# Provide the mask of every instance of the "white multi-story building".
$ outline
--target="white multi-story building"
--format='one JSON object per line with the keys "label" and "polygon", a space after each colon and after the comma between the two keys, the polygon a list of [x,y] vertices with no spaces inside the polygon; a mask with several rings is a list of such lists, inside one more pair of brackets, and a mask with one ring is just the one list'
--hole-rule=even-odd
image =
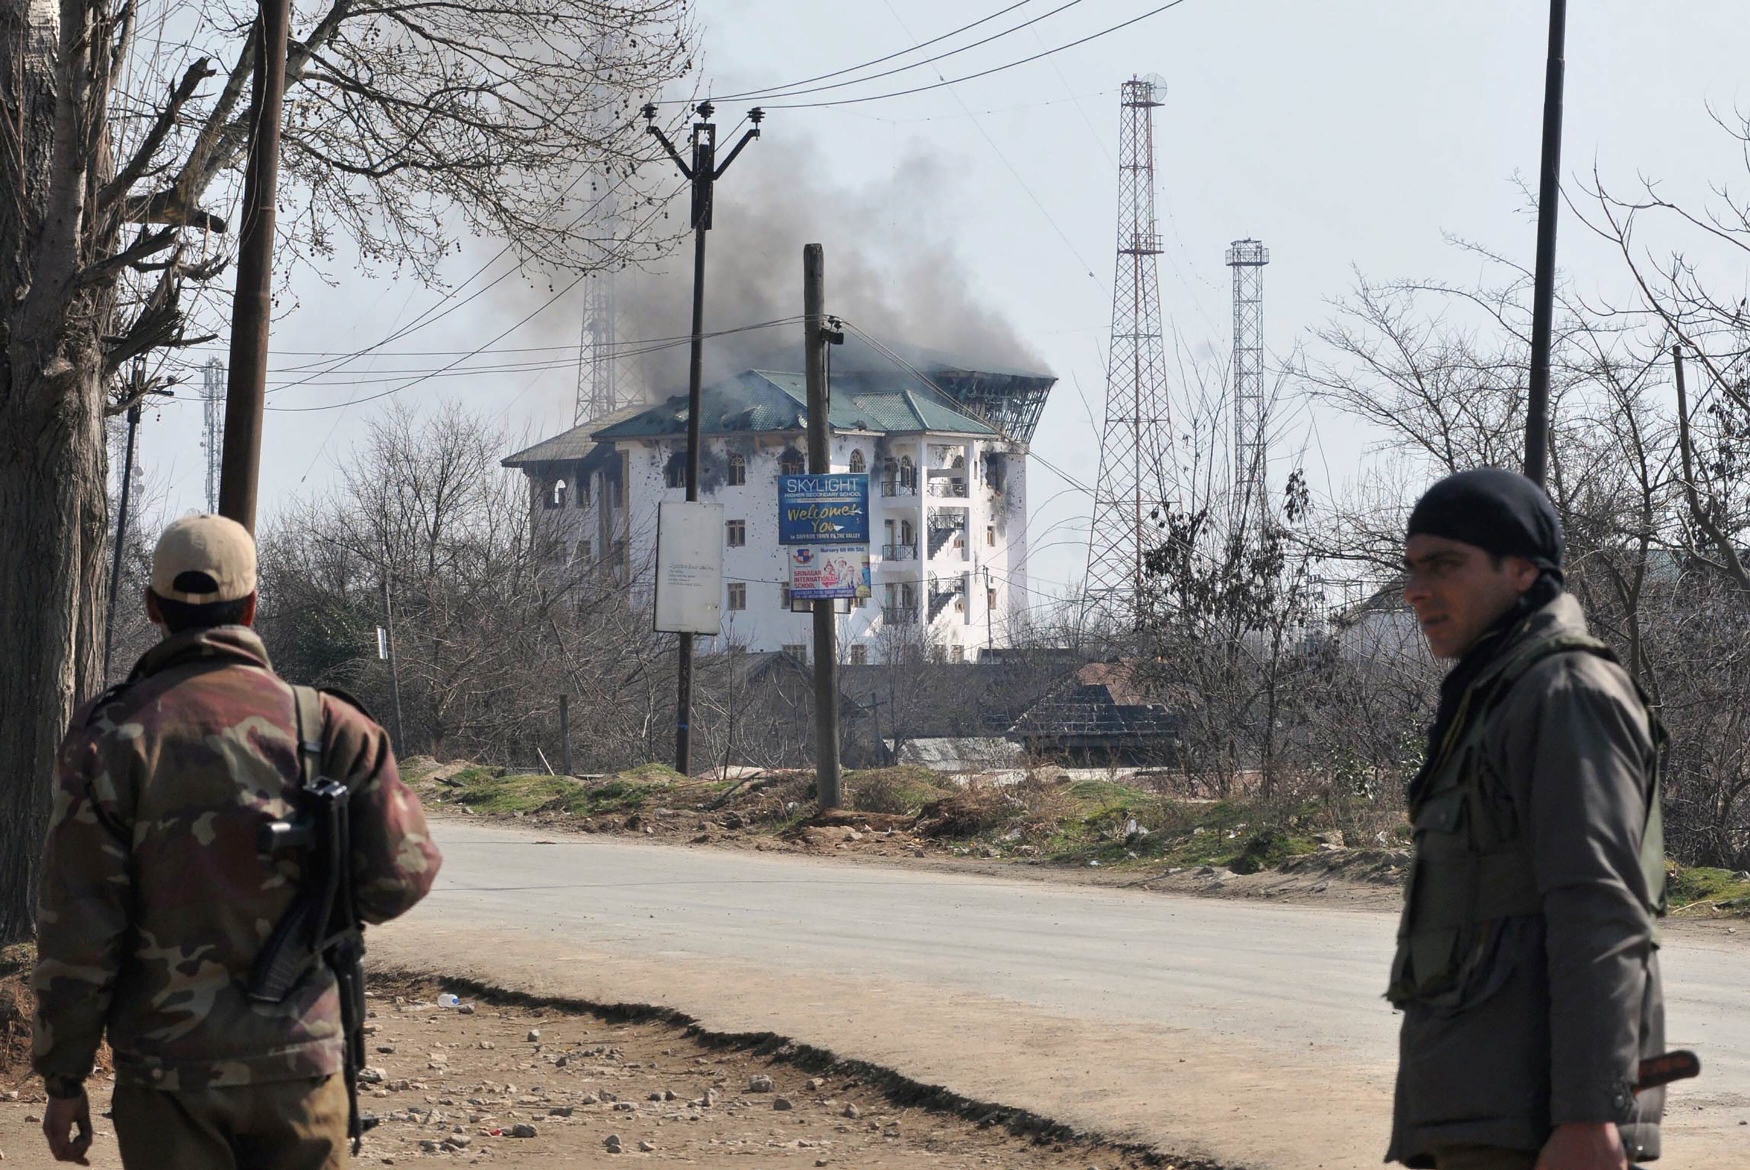
{"label": "white multi-story building", "polygon": [[[1006,646],[1027,600],[1027,444],[1054,377],[1013,371],[979,371],[927,356],[920,372],[870,360],[854,369],[835,352],[830,388],[830,459],[833,472],[864,472],[870,476],[872,597],[843,611],[838,627],[841,658],[850,663],[878,662],[904,648],[922,648],[949,661],[972,661],[986,648]],[[786,651],[806,661],[812,628],[807,603],[790,604],[785,550],[778,543],[777,476],[806,469],[806,391],[800,373],[751,369],[702,390],[700,498],[724,506],[723,633],[699,647]],[[573,429],[503,460],[529,477],[533,522],[566,556],[614,575],[636,589],[654,560],[657,504],[685,498],[686,397],[680,394],[659,405],[628,409]]]}

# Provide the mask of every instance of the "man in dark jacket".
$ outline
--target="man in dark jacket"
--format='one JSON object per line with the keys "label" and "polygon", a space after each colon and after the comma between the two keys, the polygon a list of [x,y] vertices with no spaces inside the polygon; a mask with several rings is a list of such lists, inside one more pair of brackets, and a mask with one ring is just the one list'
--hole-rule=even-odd
{"label": "man in dark jacket", "polygon": [[[243,527],[219,516],[189,516],[170,525],[156,548],[147,608],[166,633],[127,679],[78,711],[60,750],[38,908],[34,1065],[50,1096],[42,1124],[55,1158],[83,1163],[93,1135],[84,1082],[106,1032],[117,1070],[113,1115],[122,1161],[129,1170],[249,1166],[261,1170],[336,1170],[344,1164],[349,1114],[338,982],[325,963],[315,962],[279,1003],[252,998],[246,987],[257,956],[299,892],[298,858],[261,852],[258,831],[289,814],[301,780],[293,689],[273,673],[261,641],[250,628],[255,606],[255,545]],[[319,703],[320,775],[347,787],[355,909],[370,923],[396,917],[425,896],[441,864],[416,795],[400,780],[386,732],[351,702],[323,693]]]}
{"label": "man in dark jacket", "polygon": [[1658,1157],[1662,1090],[1634,1091],[1637,1063],[1663,1049],[1663,1007],[1653,921],[1663,902],[1663,850],[1657,810],[1657,728],[1629,677],[1606,647],[1589,636],[1579,605],[1563,591],[1563,540],[1556,514],[1542,490],[1520,475],[1486,468],[1442,479],[1418,502],[1407,531],[1404,595],[1434,656],[1456,661],[1444,684],[1426,759],[1408,794],[1416,848],[1388,997],[1404,1011],[1392,1138],[1386,1160],[1443,1170],[1614,1170]]}

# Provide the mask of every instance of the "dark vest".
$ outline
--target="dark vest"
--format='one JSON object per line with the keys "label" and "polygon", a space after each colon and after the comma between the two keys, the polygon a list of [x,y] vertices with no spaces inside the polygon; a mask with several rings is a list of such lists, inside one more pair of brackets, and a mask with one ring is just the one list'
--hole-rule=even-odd
{"label": "dark vest", "polygon": [[[1483,986],[1497,923],[1508,917],[1542,914],[1543,907],[1524,819],[1488,758],[1485,740],[1489,717],[1523,675],[1543,659],[1562,653],[1589,653],[1616,662],[1615,654],[1601,641],[1578,633],[1551,633],[1510,647],[1474,679],[1460,698],[1455,718],[1438,749],[1435,763],[1408,813],[1414,830],[1414,850],[1387,997],[1399,1009],[1413,1003],[1454,1010],[1464,1007]],[[1664,912],[1665,875],[1660,786],[1655,772],[1640,855],[1651,913]],[[1664,729],[1648,711],[1655,747],[1663,749]]]}

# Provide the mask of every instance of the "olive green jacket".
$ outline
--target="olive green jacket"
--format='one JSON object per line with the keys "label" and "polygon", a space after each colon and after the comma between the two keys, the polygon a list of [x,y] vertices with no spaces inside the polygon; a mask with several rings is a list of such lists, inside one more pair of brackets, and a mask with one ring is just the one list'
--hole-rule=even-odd
{"label": "olive green jacket", "polygon": [[[1656,763],[1648,717],[1631,681],[1618,665],[1592,654],[1573,651],[1538,661],[1485,716],[1484,752],[1501,783],[1502,817],[1516,819],[1530,839],[1543,913],[1497,920],[1490,928],[1492,953],[1461,1002],[1447,1008],[1412,1003],[1404,1012],[1389,1161],[1432,1168],[1434,1149],[1447,1144],[1537,1150],[1556,1124],[1617,1121],[1632,1161],[1657,1158],[1663,1092],[1632,1093],[1637,1061],[1663,1050],[1663,1004],[1654,934],[1640,852]],[[1578,602],[1564,594],[1531,615],[1510,642],[1549,634],[1587,632]]]}

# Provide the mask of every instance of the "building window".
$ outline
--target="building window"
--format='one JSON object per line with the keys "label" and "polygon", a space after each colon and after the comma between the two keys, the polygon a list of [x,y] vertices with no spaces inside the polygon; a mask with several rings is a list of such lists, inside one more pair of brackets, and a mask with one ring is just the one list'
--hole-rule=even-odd
{"label": "building window", "polygon": [[576,542],[576,562],[586,564],[592,560],[592,545],[590,540],[583,539]]}
{"label": "building window", "polygon": [[993,586],[986,588],[987,600],[987,609],[994,614],[998,605],[998,600],[997,589]]}
{"label": "building window", "polygon": [[582,509],[589,507],[591,493],[589,477],[581,473],[581,464],[578,472],[580,473],[576,476],[574,494],[575,507]]}
{"label": "building window", "polygon": [[903,546],[914,547],[916,542],[915,530],[910,519],[901,520],[899,531],[900,535],[899,543]]}
{"label": "building window", "polygon": [[686,474],[687,468],[685,455],[677,452],[671,455],[666,464],[665,475],[666,486],[671,489],[677,489],[686,487]]}
{"label": "building window", "polygon": [[965,662],[965,648],[960,645],[954,645],[949,648],[949,661],[954,662]]}
{"label": "building window", "polygon": [[848,467],[849,473],[866,473],[866,464],[864,456],[860,449],[854,449],[849,458]]}
{"label": "building window", "polygon": [[726,522],[726,547],[744,547],[746,543],[746,525],[744,520],[731,520]]}
{"label": "building window", "polygon": [[727,484],[732,486],[744,485],[746,481],[746,459],[738,453],[731,453],[727,459]]}
{"label": "building window", "polygon": [[546,508],[563,508],[568,484],[563,478],[553,480],[549,487],[545,502]]}
{"label": "building window", "polygon": [[798,475],[803,473],[804,467],[804,459],[801,453],[791,447],[787,447],[782,454],[779,461],[781,473],[787,475]]}
{"label": "building window", "polygon": [[849,649],[849,665],[862,666],[867,664],[867,647],[862,644],[854,644]]}
{"label": "building window", "polygon": [[783,653],[804,664],[808,663],[808,648],[806,644],[784,644],[781,648]]}
{"label": "building window", "polygon": [[791,609],[792,605],[791,591],[790,586],[786,583],[780,583],[780,608],[787,610]]}
{"label": "building window", "polygon": [[986,542],[988,547],[994,547],[996,543],[996,534],[994,526],[987,526],[986,533]]}
{"label": "building window", "polygon": [[727,609],[731,611],[744,611],[747,607],[747,584],[738,582],[727,584]]}

